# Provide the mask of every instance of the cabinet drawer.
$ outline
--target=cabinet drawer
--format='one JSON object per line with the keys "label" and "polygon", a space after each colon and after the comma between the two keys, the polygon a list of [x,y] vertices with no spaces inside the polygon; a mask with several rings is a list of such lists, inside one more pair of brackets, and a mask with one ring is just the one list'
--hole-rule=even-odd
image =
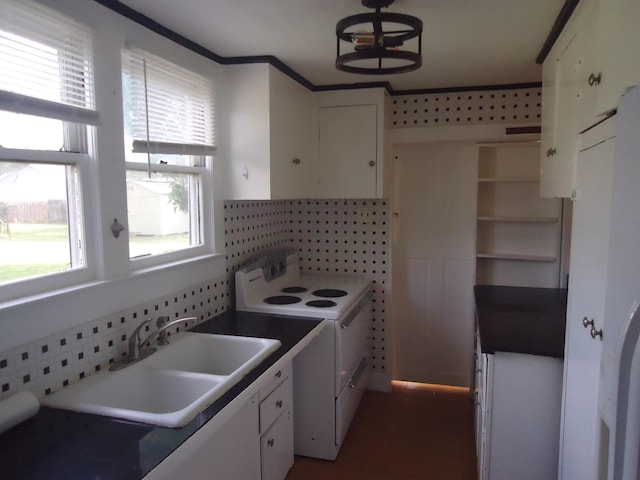
{"label": "cabinet drawer", "polygon": [[261,401],[265,399],[287,378],[292,376],[292,366],[291,362],[289,362],[273,374],[271,378],[265,382],[259,391],[259,398]]}
{"label": "cabinet drawer", "polygon": [[265,432],[281,414],[284,411],[291,411],[292,405],[292,384],[291,377],[288,377],[269,395],[260,403],[260,433]]}

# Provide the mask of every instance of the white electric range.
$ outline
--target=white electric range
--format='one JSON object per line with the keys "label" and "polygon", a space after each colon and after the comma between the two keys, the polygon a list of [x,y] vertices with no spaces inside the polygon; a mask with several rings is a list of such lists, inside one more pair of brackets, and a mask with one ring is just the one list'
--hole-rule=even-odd
{"label": "white electric range", "polygon": [[266,252],[244,264],[235,274],[236,310],[251,312],[331,320],[329,326],[302,352],[294,360],[294,407],[295,453],[299,455],[335,460],[366,386],[367,376],[368,338],[371,315],[372,294],[370,281],[359,277],[301,274],[298,253],[291,249],[280,249]]}

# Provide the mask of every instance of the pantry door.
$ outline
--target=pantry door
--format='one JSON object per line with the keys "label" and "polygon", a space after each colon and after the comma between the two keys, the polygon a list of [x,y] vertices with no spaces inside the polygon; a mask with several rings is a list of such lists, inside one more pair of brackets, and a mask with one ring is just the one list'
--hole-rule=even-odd
{"label": "pantry door", "polygon": [[394,301],[394,379],[460,386],[470,386],[474,327],[473,289],[475,273],[475,246],[477,179],[477,147],[473,145],[439,145],[435,146],[404,146],[395,149],[393,293]]}

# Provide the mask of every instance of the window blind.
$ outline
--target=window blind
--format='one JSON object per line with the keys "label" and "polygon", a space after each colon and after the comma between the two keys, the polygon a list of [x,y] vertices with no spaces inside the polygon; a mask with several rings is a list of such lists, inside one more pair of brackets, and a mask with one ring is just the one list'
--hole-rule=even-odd
{"label": "window blind", "polygon": [[90,29],[71,18],[31,0],[0,0],[0,97],[0,109],[80,123],[97,124],[99,117],[95,109],[93,79],[92,36]]}
{"label": "window blind", "polygon": [[200,155],[210,155],[215,151],[214,140],[215,131],[214,122],[214,88],[212,80],[158,57],[133,47],[122,52],[125,129],[132,137],[134,152]]}

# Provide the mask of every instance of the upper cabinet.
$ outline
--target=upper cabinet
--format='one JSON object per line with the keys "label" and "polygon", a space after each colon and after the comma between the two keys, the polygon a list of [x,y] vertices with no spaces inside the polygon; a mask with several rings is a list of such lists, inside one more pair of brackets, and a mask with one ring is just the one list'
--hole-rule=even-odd
{"label": "upper cabinet", "polygon": [[640,61],[638,57],[638,48],[640,44],[640,2],[636,0],[599,0],[598,25],[597,62],[593,71],[587,73],[588,78],[595,79],[596,99],[596,114],[601,114],[616,108],[620,97],[631,87],[640,83]]}
{"label": "upper cabinet", "polygon": [[227,199],[286,199],[307,196],[312,186],[314,155],[313,130],[314,108],[312,92],[268,64],[250,64],[229,67],[227,82],[227,94],[223,100],[228,113],[229,124],[224,126],[224,133],[227,137],[226,148],[220,153],[225,156],[224,170]]}
{"label": "upper cabinet", "polygon": [[217,173],[224,176],[225,199],[356,198],[379,198],[385,195],[382,171],[384,164],[384,107],[387,94],[384,88],[340,91],[312,92],[268,64],[230,65],[227,76],[227,94],[222,100],[230,121],[221,128],[225,141],[221,143],[222,171]]}
{"label": "upper cabinet", "polygon": [[382,88],[358,90],[319,92],[316,97],[318,120],[318,136],[319,142],[315,182],[315,193],[318,198],[380,198],[386,195],[383,171],[385,166],[384,157],[384,110],[386,91]]}
{"label": "upper cabinet", "polygon": [[571,197],[574,189],[576,160],[578,149],[578,134],[604,119],[616,107],[620,97],[628,87],[640,83],[640,65],[635,50],[640,43],[640,4],[637,0],[582,0],[547,57],[543,65],[541,177],[540,194],[545,197]]}
{"label": "upper cabinet", "polygon": [[377,150],[376,145],[377,105],[352,105],[350,106],[319,107],[319,164],[317,182],[318,192],[324,197],[338,197],[368,198],[375,197],[376,191]]}

